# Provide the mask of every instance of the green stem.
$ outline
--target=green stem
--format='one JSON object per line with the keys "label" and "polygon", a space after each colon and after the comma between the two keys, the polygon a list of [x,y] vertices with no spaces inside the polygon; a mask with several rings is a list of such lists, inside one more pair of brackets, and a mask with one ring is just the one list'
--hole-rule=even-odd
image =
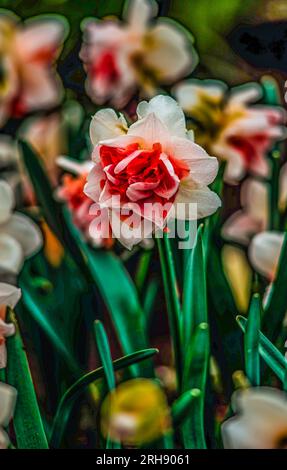
{"label": "green stem", "polygon": [[175,361],[178,387],[181,383],[182,373],[181,342],[181,312],[176,277],[173,258],[168,235],[163,232],[163,238],[156,238],[157,241],[160,259],[166,301],[171,335],[173,346]]}

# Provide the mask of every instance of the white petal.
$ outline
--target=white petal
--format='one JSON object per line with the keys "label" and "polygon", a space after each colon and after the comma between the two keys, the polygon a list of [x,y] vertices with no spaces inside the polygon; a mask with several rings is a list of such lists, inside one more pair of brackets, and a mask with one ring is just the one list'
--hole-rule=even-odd
{"label": "white petal", "polygon": [[129,28],[131,28],[138,33],[143,33],[146,29],[148,25],[148,20],[152,17],[156,15],[157,11],[157,6],[155,2],[151,2],[148,0],[130,0],[128,3],[128,7],[126,11],[125,10],[123,16],[129,24]]}
{"label": "white petal", "polygon": [[146,144],[150,144],[151,148],[153,143],[166,143],[169,139],[169,133],[167,128],[158,118],[155,113],[150,113],[144,118],[139,120],[130,126],[127,137],[134,136],[138,136],[144,140]]}
{"label": "white petal", "polygon": [[16,274],[20,272],[24,260],[24,256],[22,248],[19,242],[12,237],[7,234],[0,232],[0,269],[6,271]]}
{"label": "white petal", "polygon": [[81,175],[85,173],[88,173],[93,168],[94,164],[91,160],[81,162],[77,160],[69,158],[70,157],[59,156],[56,160],[57,165],[64,170],[73,174],[77,175]]}
{"label": "white petal", "polygon": [[7,449],[9,445],[9,439],[8,434],[0,427],[0,450]]}
{"label": "white petal", "polygon": [[201,185],[207,185],[213,182],[218,172],[218,160],[214,157],[210,157],[203,148],[188,139],[176,138],[172,139],[170,148],[171,156],[185,163],[190,171],[190,177],[195,182]]}
{"label": "white petal", "polygon": [[235,87],[232,88],[231,93],[230,99],[230,103],[238,105],[239,104],[246,104],[250,102],[259,100],[261,98],[262,94],[262,90],[259,84],[255,83],[248,83],[248,84]]}
{"label": "white petal", "polygon": [[15,286],[5,283],[0,283],[0,305],[9,306],[12,310],[18,302],[21,296],[21,289],[15,287]]}
{"label": "white petal", "polygon": [[208,96],[213,99],[219,102],[222,98],[227,88],[226,85],[219,81],[215,80],[195,80],[193,79],[184,81],[175,87],[174,93],[179,104],[186,112],[192,111],[196,107],[201,104],[201,100],[204,95]]}
{"label": "white petal", "polygon": [[283,242],[284,238],[284,234],[277,232],[263,232],[258,234],[253,238],[249,248],[249,257],[252,264],[257,271],[269,279],[273,279],[276,273],[278,263]]}
{"label": "white petal", "polygon": [[137,110],[137,114],[139,119],[146,117],[149,113],[154,113],[167,128],[171,135],[182,137],[186,137],[186,126],[184,113],[176,101],[170,97],[165,95],[158,95],[150,100],[149,102],[143,101],[138,105]]}
{"label": "white petal", "polygon": [[17,395],[17,390],[13,387],[4,383],[0,382],[0,404],[1,402],[0,411],[0,425],[4,427],[8,425],[10,420],[12,419],[15,407]]}
{"label": "white petal", "polygon": [[93,145],[98,145],[99,141],[104,140],[111,139],[127,132],[127,124],[125,119],[123,115],[118,116],[113,109],[102,109],[95,114],[92,118],[90,126],[90,137]]}
{"label": "white petal", "polygon": [[230,216],[224,224],[222,230],[223,237],[228,240],[233,240],[245,245],[248,245],[252,236],[257,233],[263,230],[263,226],[260,220],[253,218],[250,214],[240,210]]}
{"label": "white petal", "polygon": [[14,199],[13,192],[11,188],[8,183],[2,180],[1,182],[0,180],[0,202],[1,200],[0,207],[0,225],[4,223],[10,218],[12,210],[14,206]]}
{"label": "white petal", "polygon": [[268,190],[267,185],[259,181],[249,178],[243,183],[240,195],[241,199],[241,203],[244,208],[253,219],[261,223],[262,227],[261,230],[265,230],[267,226],[268,220]]}
{"label": "white petal", "polygon": [[101,182],[101,181],[106,180],[106,177],[104,172],[100,164],[96,163],[90,172],[87,178],[87,182],[85,185],[84,189],[84,193],[91,199],[96,202],[99,202],[99,199],[102,191]]}
{"label": "white petal", "polygon": [[15,239],[21,246],[25,257],[29,257],[37,253],[41,249],[43,242],[42,234],[40,229],[30,218],[23,214],[19,213],[14,213],[6,224],[4,229],[6,233]]}
{"label": "white petal", "polygon": [[[181,182],[174,204],[176,209],[176,218],[183,220],[194,220],[209,216],[215,212],[221,205],[221,201],[217,194],[212,191],[207,187],[195,187],[193,181],[185,180]],[[194,211],[196,206],[196,214]]]}
{"label": "white petal", "polygon": [[25,106],[27,110],[48,109],[58,104],[61,100],[63,93],[62,85],[58,77],[49,70],[40,64],[36,63],[36,64],[27,65],[26,68],[25,80],[23,85],[23,89],[21,98],[23,102],[23,106]]}
{"label": "white petal", "polygon": [[157,21],[156,26],[150,30],[147,36],[151,45],[147,47],[145,62],[148,66],[155,70],[161,82],[167,83],[173,83],[179,78],[188,74],[197,66],[198,59],[189,36],[183,28],[179,28],[176,23],[169,19],[162,19]]}

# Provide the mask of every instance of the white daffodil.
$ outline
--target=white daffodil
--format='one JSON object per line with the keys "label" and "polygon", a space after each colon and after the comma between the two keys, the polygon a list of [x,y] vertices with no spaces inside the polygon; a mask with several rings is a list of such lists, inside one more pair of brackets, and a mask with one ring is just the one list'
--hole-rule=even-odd
{"label": "white daffodil", "polygon": [[7,434],[2,427],[7,427],[11,419],[12,419],[15,407],[17,395],[17,390],[13,387],[7,384],[0,382],[0,449],[6,449],[9,444],[9,438]]}
{"label": "white daffodil", "polygon": [[18,274],[21,269],[24,259],[36,253],[42,247],[42,237],[41,232],[35,223],[31,221],[31,219],[23,214],[17,212],[13,213],[14,201],[13,192],[10,186],[4,181],[0,181],[0,266],[0,270],[15,274]]}
{"label": "white daffodil", "polygon": [[5,343],[6,339],[5,338],[10,336],[15,333],[15,328],[14,324],[5,322],[6,318],[6,311],[9,306],[12,310],[18,302],[21,296],[21,290],[9,284],[4,283],[0,283],[0,369],[5,368],[7,363],[7,356]]}
{"label": "white daffodil", "polygon": [[284,238],[284,234],[281,232],[270,231],[266,231],[258,234],[252,239],[249,249],[249,256],[251,263],[258,272],[267,278],[271,281],[275,280],[281,249],[283,244]]}
{"label": "white daffodil", "polygon": [[274,388],[262,387],[258,387],[236,392],[232,398],[232,407],[236,415],[224,422],[221,428],[224,447],[226,449],[272,449],[287,448],[287,398],[286,394]]}

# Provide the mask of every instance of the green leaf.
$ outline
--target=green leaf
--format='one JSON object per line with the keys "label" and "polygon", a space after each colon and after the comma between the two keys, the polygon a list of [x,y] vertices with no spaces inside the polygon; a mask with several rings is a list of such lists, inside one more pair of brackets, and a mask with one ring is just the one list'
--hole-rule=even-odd
{"label": "green leaf", "polygon": [[81,370],[76,361],[64,341],[60,336],[49,320],[47,316],[45,311],[40,310],[37,299],[34,292],[26,286],[24,280],[21,284],[22,292],[22,300],[31,315],[43,330],[55,348],[59,353],[65,361],[70,370],[76,378],[81,374]]}
{"label": "green leaf", "polygon": [[[266,363],[273,371],[282,382],[284,382],[287,366],[287,362],[284,356],[280,352],[269,340],[261,331],[259,334],[259,352],[261,356]],[[247,319],[241,316],[237,316],[237,321],[243,332],[247,331],[246,330]]]}
{"label": "green leaf", "polygon": [[175,360],[178,385],[180,385],[182,374],[181,343],[181,315],[179,297],[173,257],[169,239],[167,234],[163,232],[163,238],[156,238],[159,252],[164,289],[169,321],[171,335]]}
{"label": "green leaf", "polygon": [[276,278],[272,284],[271,291],[269,295],[269,300],[264,312],[262,324],[262,329],[272,342],[275,342],[281,330],[283,321],[287,308],[287,296],[282,294],[285,292],[287,281],[287,234],[285,234],[283,245],[281,249]]}
{"label": "green leaf", "polygon": [[[56,415],[54,420],[53,427],[50,439],[50,444],[52,448],[59,448],[73,407],[77,399],[86,389],[92,383],[99,379],[103,379],[105,376],[104,368],[101,367],[84,375],[67,390],[63,396],[58,407]],[[153,348],[135,352],[112,362],[114,371],[120,370],[142,361],[146,360],[158,353],[158,350]]]}
{"label": "green leaf", "polygon": [[246,330],[244,338],[245,360],[245,365],[247,378],[253,386],[260,386],[260,368],[259,345],[260,319],[261,319],[261,300],[259,294],[255,293],[253,296],[250,307],[246,326]]}
{"label": "green leaf", "polygon": [[16,331],[15,335],[7,339],[7,351],[9,359],[7,370],[7,383],[15,387],[18,392],[16,407],[13,421],[13,425],[15,430],[17,445],[18,449],[48,449],[48,444],[44,430],[32,379],[26,355],[20,333],[14,313],[10,311],[8,315],[8,321],[12,321],[15,325]]}
{"label": "green leaf", "polygon": [[194,407],[197,406],[197,399],[199,399],[201,395],[201,391],[196,388],[187,391],[180,396],[173,404],[171,410],[173,425],[175,428],[179,426],[185,422],[185,420],[189,418],[194,412]]}
{"label": "green leaf", "polygon": [[184,278],[183,295],[183,308],[182,335],[184,339],[184,348],[188,347],[189,342],[196,327],[200,323],[208,321],[207,312],[206,279],[205,272],[205,267],[203,247],[203,230],[204,226],[200,225],[198,229],[196,243],[189,256]]}
{"label": "green leaf", "polygon": [[201,449],[206,448],[205,434],[204,429],[204,407],[205,393],[209,361],[209,351],[210,347],[209,342],[209,328],[207,323],[203,322],[196,327],[188,349],[186,353],[182,388],[183,392],[190,391],[195,388],[200,390],[201,394],[194,406],[193,412],[181,427],[184,444],[185,448]]}
{"label": "green leaf", "polygon": [[104,371],[109,392],[110,391],[114,390],[115,386],[115,379],[112,359],[108,339],[105,330],[102,323],[98,319],[94,323],[94,330],[97,348]]}

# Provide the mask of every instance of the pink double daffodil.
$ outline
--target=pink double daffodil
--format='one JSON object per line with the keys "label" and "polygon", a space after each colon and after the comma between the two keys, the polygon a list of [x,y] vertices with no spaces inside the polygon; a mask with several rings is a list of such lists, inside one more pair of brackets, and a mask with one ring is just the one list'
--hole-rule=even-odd
{"label": "pink double daffodil", "polygon": [[[144,101],[139,104],[137,110],[138,120],[128,127],[123,115],[119,117],[112,109],[101,110],[93,117],[90,128],[90,135],[94,148],[92,156],[94,165],[88,177],[85,192],[95,203],[95,211],[100,208],[109,218],[114,236],[129,248],[158,229],[164,229],[170,216],[182,220],[194,220],[214,213],[221,204],[219,197],[207,187],[216,177],[218,169],[217,159],[208,155],[203,148],[193,142],[193,135],[187,131],[183,111],[173,99],[167,96],[159,95],[148,102]],[[101,225],[96,218],[92,223],[90,229],[91,236],[96,238],[101,235]],[[147,229],[143,238],[141,230],[135,233],[133,229],[142,225]],[[136,218],[130,224],[129,214]]]}
{"label": "pink double daffodil", "polygon": [[88,75],[87,86],[87,91],[93,101],[99,104],[110,102],[117,108],[124,107],[138,88],[146,95],[150,96],[154,95],[159,84],[171,84],[190,73],[197,63],[197,57],[192,46],[192,38],[186,31],[175,22],[166,18],[161,18],[151,22],[151,18],[156,15],[157,9],[155,2],[148,0],[130,0],[124,10],[124,22],[109,19],[101,20],[86,20],[83,27],[84,31],[84,42],[80,55]]}
{"label": "pink double daffodil", "polygon": [[37,17],[21,23],[18,18],[7,11],[1,9],[0,14],[0,54],[1,60],[0,67],[1,71],[0,86],[0,124],[4,123],[10,116],[18,117],[31,111],[49,108],[57,104],[61,97],[61,86],[53,68],[53,64],[59,53],[64,39],[67,26],[63,20],[57,17]]}
{"label": "pink double daffodil", "polygon": [[225,180],[230,183],[235,183],[242,179],[246,173],[267,176],[269,169],[266,157],[274,142],[284,137],[284,132],[282,126],[284,115],[281,109],[270,106],[253,105],[249,103],[259,99],[261,95],[260,86],[252,83],[237,87],[229,91],[224,83],[214,80],[189,80],[178,85],[175,90],[176,97],[186,114],[191,120],[191,126],[194,130],[197,142],[210,153],[216,156],[222,161],[226,161]]}

